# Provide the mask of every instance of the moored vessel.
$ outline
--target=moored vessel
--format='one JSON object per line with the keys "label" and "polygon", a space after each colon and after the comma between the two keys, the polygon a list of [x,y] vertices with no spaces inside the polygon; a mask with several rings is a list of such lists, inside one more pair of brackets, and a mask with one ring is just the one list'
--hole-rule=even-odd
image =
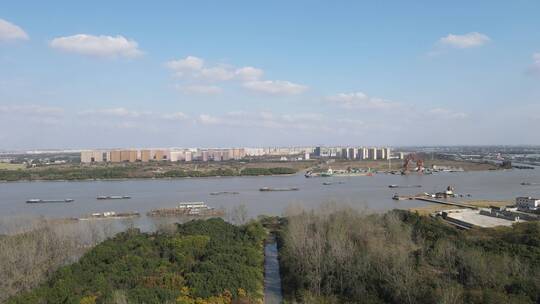
{"label": "moored vessel", "polygon": [[96,199],[101,200],[110,200],[125,199],[129,199],[132,197],[128,196],[122,196],[116,195],[112,195],[110,196],[97,196]]}
{"label": "moored vessel", "polygon": [[70,203],[74,201],[75,200],[71,199],[67,198],[69,199],[51,199],[47,200],[41,199],[30,199],[25,202],[30,204],[35,203]]}

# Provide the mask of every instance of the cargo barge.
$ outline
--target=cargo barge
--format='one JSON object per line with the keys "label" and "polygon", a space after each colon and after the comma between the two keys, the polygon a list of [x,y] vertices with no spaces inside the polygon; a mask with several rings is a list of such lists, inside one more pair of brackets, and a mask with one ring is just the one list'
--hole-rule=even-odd
{"label": "cargo barge", "polygon": [[71,199],[67,198],[69,199],[54,199],[50,200],[36,199],[30,199],[25,202],[29,204],[48,203],[70,203],[74,201],[75,200]]}
{"label": "cargo barge", "polygon": [[262,192],[277,191],[297,191],[300,189],[296,187],[286,188],[275,188],[263,187],[258,190]]}
{"label": "cargo barge", "polygon": [[204,202],[180,202],[178,206],[174,208],[156,209],[148,212],[147,216],[153,217],[160,216],[164,217],[169,216],[199,216],[203,217],[210,216],[224,216],[225,212],[222,210],[218,210],[205,204]]}
{"label": "cargo barge", "polygon": [[110,196],[97,196],[96,199],[99,200],[112,200],[127,199],[131,199],[131,197],[129,196],[123,196],[114,195]]}
{"label": "cargo barge", "polygon": [[239,192],[233,191],[221,191],[219,192],[211,192],[210,195],[235,195],[239,194]]}
{"label": "cargo barge", "polygon": [[81,221],[85,220],[106,219],[118,219],[127,218],[140,217],[140,214],[137,212],[133,212],[117,213],[113,211],[106,211],[108,212],[97,213],[93,213],[87,217],[77,218],[77,220]]}

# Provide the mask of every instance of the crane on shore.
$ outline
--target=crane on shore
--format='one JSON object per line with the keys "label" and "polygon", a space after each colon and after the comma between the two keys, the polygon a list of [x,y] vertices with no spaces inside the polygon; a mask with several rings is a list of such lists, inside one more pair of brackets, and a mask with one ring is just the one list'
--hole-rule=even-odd
{"label": "crane on shore", "polygon": [[[418,154],[414,153],[410,153],[405,157],[402,169],[402,174],[407,174],[414,171],[414,172],[423,173],[425,168],[424,167],[424,160]],[[416,165],[415,167],[413,166]]]}

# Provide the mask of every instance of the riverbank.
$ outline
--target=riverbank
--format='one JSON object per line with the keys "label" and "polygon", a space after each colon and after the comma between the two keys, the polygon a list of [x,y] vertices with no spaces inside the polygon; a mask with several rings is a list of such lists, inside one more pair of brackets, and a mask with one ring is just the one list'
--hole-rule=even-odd
{"label": "riverbank", "polygon": [[[422,215],[428,215],[440,211],[448,210],[452,209],[456,209],[456,206],[449,205],[433,204],[429,204],[424,206],[409,208],[408,211]],[[501,207],[513,204],[513,201],[506,201],[484,200],[477,200],[473,201],[465,201],[462,203],[476,207],[483,208],[487,208],[491,206],[497,207]]]}
{"label": "riverbank", "polygon": [[[394,160],[354,160],[356,161],[348,160],[336,160],[320,164],[317,169],[322,170],[326,170],[331,167],[334,170],[346,170],[350,168],[383,172],[392,171],[400,171],[403,166],[403,160],[396,159]],[[501,169],[500,167],[489,163],[479,163],[463,161],[459,161],[439,159],[432,160],[424,160],[424,167],[431,169],[435,167],[442,168],[462,169],[464,171],[479,171],[496,170]]]}
{"label": "riverbank", "polygon": [[245,164],[237,163],[209,164],[170,164],[166,163],[152,164],[116,164],[94,165],[76,165],[54,166],[41,167],[12,170],[0,170],[0,181],[53,181],[112,180],[135,179],[156,179],[179,178],[208,177],[245,176],[255,176],[288,175],[296,173],[304,167],[297,164],[291,165],[277,163],[269,164],[270,163]]}
{"label": "riverbank", "polygon": [[[245,176],[260,176],[293,174],[309,170],[325,171],[331,168],[335,170],[342,170],[357,169],[363,171],[369,170],[373,172],[398,172],[402,166],[402,160],[380,160],[376,161],[368,160],[355,161],[334,159],[332,160],[281,161],[240,161],[176,163],[166,162],[136,163],[73,164],[40,166],[31,168],[26,168],[16,165],[0,167],[0,181],[50,181],[59,180],[63,181],[80,180],[105,180],[138,179],[185,178],[192,177]],[[426,168],[451,168],[466,171],[483,171],[500,169],[496,165],[461,161],[439,160],[429,160],[425,162]]]}

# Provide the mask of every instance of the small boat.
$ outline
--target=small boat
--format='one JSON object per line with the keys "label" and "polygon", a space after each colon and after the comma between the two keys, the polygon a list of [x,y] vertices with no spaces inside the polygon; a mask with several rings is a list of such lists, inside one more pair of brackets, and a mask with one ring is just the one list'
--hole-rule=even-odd
{"label": "small boat", "polygon": [[263,192],[272,191],[296,191],[300,189],[296,187],[286,188],[275,188],[264,187],[259,189],[259,191]]}
{"label": "small boat", "polygon": [[69,199],[55,200],[51,200],[35,199],[31,199],[26,201],[26,203],[70,203],[74,201],[75,200],[71,199],[67,198]]}
{"label": "small boat", "polygon": [[330,182],[324,182],[321,184],[326,185],[331,185],[334,183]]}
{"label": "small boat", "polygon": [[111,196],[99,196],[95,199],[102,200],[107,200],[124,199],[129,199],[132,197],[128,196],[118,196],[115,195]]}
{"label": "small boat", "polygon": [[390,188],[397,188],[400,186],[393,184],[388,186]]}

